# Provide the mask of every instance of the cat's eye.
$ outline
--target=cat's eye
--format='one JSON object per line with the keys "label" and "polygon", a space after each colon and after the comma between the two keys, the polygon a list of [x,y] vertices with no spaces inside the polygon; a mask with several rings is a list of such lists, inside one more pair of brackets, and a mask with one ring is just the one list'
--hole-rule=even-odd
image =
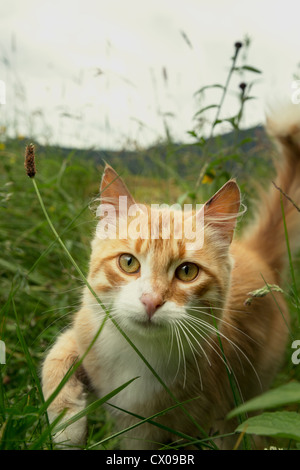
{"label": "cat's eye", "polygon": [[134,274],[138,272],[140,268],[140,264],[139,262],[133,255],[125,253],[125,254],[120,255],[119,260],[119,265],[121,269],[125,272],[129,274]]}
{"label": "cat's eye", "polygon": [[198,275],[199,271],[199,267],[195,264],[190,262],[186,262],[177,267],[177,268],[175,272],[176,277],[180,280],[186,282],[192,281],[195,280]]}

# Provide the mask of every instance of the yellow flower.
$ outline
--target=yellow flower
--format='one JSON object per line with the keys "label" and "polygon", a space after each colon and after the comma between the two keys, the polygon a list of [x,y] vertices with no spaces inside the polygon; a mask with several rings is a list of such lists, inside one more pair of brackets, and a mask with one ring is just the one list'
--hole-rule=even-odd
{"label": "yellow flower", "polygon": [[204,175],[203,179],[202,180],[202,184],[211,184],[213,182],[215,174],[215,171],[213,170],[211,171],[210,172],[210,173]]}

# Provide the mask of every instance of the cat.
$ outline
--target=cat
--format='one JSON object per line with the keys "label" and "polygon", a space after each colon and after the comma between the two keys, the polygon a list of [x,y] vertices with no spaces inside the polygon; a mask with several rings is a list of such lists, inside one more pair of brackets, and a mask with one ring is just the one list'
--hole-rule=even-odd
{"label": "cat", "polygon": [[[104,238],[96,234],[93,240],[88,277],[89,287],[84,287],[81,308],[75,315],[71,326],[62,333],[47,354],[42,366],[42,383],[45,400],[50,396],[73,364],[85,353],[102,325],[102,330],[77,371],[72,376],[48,408],[50,423],[66,408],[65,421],[83,409],[87,403],[87,390],[93,390],[99,397],[104,396],[132,379],[131,383],[110,399],[108,407],[115,421],[117,431],[133,426],[130,431],[120,434],[120,446],[124,449],[158,449],[175,441],[188,443],[191,437],[213,447],[212,441],[221,449],[231,449],[237,439],[237,435],[211,440],[210,436],[234,433],[237,421],[225,418],[236,405],[232,383],[240,400],[246,400],[261,393],[269,388],[282,363],[288,339],[289,313],[282,293],[274,292],[246,303],[249,293],[268,284],[282,285],[287,265],[287,251],[282,216],[281,199],[284,208],[291,249],[295,251],[300,247],[300,217],[292,203],[277,188],[287,193],[297,205],[300,201],[300,119],[299,106],[294,105],[272,112],[267,119],[267,130],[276,140],[281,150],[277,165],[276,187],[270,182],[270,188],[261,192],[255,211],[255,220],[251,220],[241,236],[235,236],[235,228],[242,208],[240,190],[236,181],[231,179],[197,211],[189,213],[194,228],[197,217],[202,216],[204,238],[200,244],[187,246],[189,239],[174,237],[180,218],[174,211],[164,209],[170,218],[171,230],[168,238],[162,236],[162,224],[158,225],[158,237],[122,236]],[[114,210],[108,226],[119,230],[125,219],[127,226],[135,219],[129,215],[135,201],[121,178],[110,165],[105,166],[100,188],[102,204],[110,204]],[[85,446],[88,419],[84,416],[55,435],[54,440],[60,447]],[[149,236],[151,223],[159,224],[148,206],[143,206],[139,214],[139,226]],[[151,416],[153,420],[134,427],[140,420]],[[119,200],[127,202],[120,212]]]}

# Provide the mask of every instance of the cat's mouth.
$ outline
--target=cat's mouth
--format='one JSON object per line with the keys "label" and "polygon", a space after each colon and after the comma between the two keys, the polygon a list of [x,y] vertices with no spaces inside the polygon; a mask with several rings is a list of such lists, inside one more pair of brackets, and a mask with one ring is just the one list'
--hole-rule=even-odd
{"label": "cat's mouth", "polygon": [[161,330],[165,330],[166,325],[163,322],[159,321],[154,317],[150,318],[146,318],[148,319],[142,318],[131,318],[130,324],[131,323],[135,329],[138,329],[143,332],[150,332],[154,331],[156,332]]}

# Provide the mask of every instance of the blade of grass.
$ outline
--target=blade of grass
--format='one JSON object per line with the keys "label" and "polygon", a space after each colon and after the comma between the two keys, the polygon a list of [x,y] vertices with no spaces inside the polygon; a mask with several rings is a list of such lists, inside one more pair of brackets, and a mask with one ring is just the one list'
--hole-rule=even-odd
{"label": "blade of grass", "polygon": [[74,423],[83,417],[89,414],[94,411],[100,406],[119,393],[125,388],[131,384],[134,381],[140,377],[135,377],[122,385],[118,387],[108,394],[92,403],[82,410],[73,416],[63,423],[62,423],[56,427],[55,426],[54,432],[58,432],[64,429],[70,425]]}
{"label": "blade of grass", "polygon": [[[242,399],[237,385],[233,379],[232,381],[231,373],[227,363],[227,359],[224,350],[221,338],[219,332],[217,323],[212,309],[211,310],[213,320],[217,333],[218,340],[223,358],[230,386],[232,392],[235,405],[235,407],[239,406],[242,402]],[[243,436],[243,441],[244,449],[250,450],[250,446],[249,441],[247,436],[245,436],[244,438]],[[243,416],[242,417],[238,417],[240,424],[247,417]]]}
{"label": "blade of grass", "polygon": [[17,336],[19,340],[23,350],[28,367],[37,389],[41,402],[44,403],[44,398],[39,378],[34,364],[31,355],[29,351],[25,340],[20,327],[18,315],[15,306],[14,299],[12,299],[12,304],[16,320],[16,328]]}
{"label": "blade of grass", "polygon": [[[95,446],[102,445],[112,439],[118,437],[123,434],[136,428],[147,422],[157,427],[180,437],[186,439],[190,441],[195,441],[194,437],[173,429],[162,424],[154,420],[158,417],[180,406],[197,399],[199,397],[195,397],[195,398],[187,400],[183,402],[175,404],[161,411],[154,414],[147,418],[141,416],[137,414],[124,409],[110,403],[106,403],[110,406],[116,409],[136,418],[140,420],[140,421],[122,430],[117,432],[110,436],[96,443],[92,444],[89,448],[97,447]],[[207,447],[212,448],[208,443]]]}
{"label": "blade of grass", "polygon": [[[51,437],[51,433],[56,425],[61,421],[67,410],[63,410],[47,428],[47,429],[42,432],[40,436],[35,442],[32,446],[29,447],[29,450],[40,450],[49,435],[49,433]],[[52,441],[50,441],[51,443],[51,449],[52,447]]]}
{"label": "blade of grass", "polygon": [[[55,239],[44,251],[35,262],[30,269],[26,275],[30,275],[34,270],[37,266],[43,257],[50,253],[57,241],[57,239]],[[90,203],[87,203],[82,209],[69,223],[62,232],[60,236],[63,236],[71,227],[76,221],[85,211],[88,207],[89,207]]]}
{"label": "blade of grass", "polygon": [[[19,320],[15,305],[14,298],[12,298],[12,305],[16,320],[16,328],[17,336],[22,347],[26,360],[30,373],[33,379],[36,386],[41,403],[43,404],[45,403],[43,394],[42,389],[38,375],[30,353],[20,327]],[[45,414],[47,424],[47,428],[49,431],[49,423],[48,416],[49,415]],[[51,435],[48,430],[48,435],[51,444]]]}
{"label": "blade of grass", "polygon": [[286,221],[284,207],[283,200],[283,196],[281,192],[280,194],[280,198],[282,214],[284,229],[286,243],[288,255],[290,270],[292,278],[294,294],[296,302],[296,306],[298,315],[298,320],[300,326],[300,302],[298,293],[297,286],[294,269],[292,259],[291,251],[290,247],[288,231]]}

